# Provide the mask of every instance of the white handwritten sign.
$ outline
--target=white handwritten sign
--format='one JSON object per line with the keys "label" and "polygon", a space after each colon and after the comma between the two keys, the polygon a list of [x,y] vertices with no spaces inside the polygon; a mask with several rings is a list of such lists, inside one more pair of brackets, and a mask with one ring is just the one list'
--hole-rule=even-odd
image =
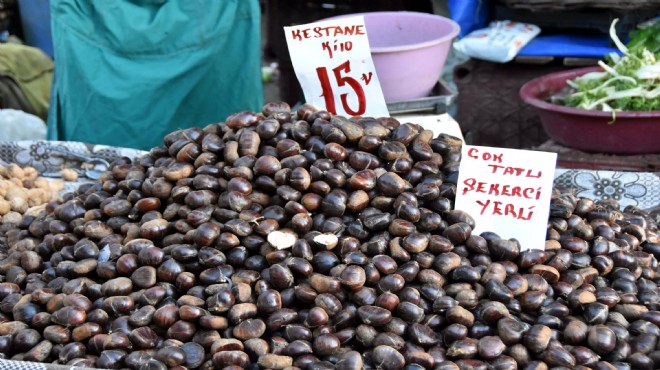
{"label": "white handwritten sign", "polygon": [[324,108],[330,113],[348,116],[360,116],[387,117],[389,114],[372,59],[363,16],[352,17],[284,28],[288,47],[295,72],[303,90],[307,103]]}
{"label": "white handwritten sign", "polygon": [[474,217],[476,224],[473,234],[491,230],[504,238],[515,238],[520,242],[521,250],[534,249],[544,249],[550,202],[557,156],[556,153],[465,145],[462,148],[462,156],[458,182],[455,208],[468,212]]}

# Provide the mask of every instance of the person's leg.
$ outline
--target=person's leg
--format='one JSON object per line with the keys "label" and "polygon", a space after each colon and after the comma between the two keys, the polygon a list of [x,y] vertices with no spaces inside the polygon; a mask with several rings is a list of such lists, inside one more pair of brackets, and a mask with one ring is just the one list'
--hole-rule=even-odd
{"label": "person's leg", "polygon": [[9,76],[0,76],[0,109],[14,109],[24,111],[31,114],[34,114],[34,109],[27,99],[23,91],[15,80]]}

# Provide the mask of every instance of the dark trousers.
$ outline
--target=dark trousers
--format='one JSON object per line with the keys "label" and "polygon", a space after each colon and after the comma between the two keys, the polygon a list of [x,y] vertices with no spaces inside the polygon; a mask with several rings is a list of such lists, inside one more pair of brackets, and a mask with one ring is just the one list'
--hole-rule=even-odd
{"label": "dark trousers", "polygon": [[16,81],[12,77],[0,75],[0,109],[14,109],[23,111],[31,114],[35,114],[33,108],[27,99],[24,93]]}

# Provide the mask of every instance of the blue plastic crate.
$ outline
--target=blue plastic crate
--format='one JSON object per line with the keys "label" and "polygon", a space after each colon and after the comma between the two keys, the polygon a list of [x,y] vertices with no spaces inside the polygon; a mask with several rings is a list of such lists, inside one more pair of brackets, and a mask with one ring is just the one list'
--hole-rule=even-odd
{"label": "blue plastic crate", "polygon": [[19,0],[18,3],[23,32],[26,44],[32,46],[40,48],[53,59],[53,45],[51,33],[50,4],[50,0]]}

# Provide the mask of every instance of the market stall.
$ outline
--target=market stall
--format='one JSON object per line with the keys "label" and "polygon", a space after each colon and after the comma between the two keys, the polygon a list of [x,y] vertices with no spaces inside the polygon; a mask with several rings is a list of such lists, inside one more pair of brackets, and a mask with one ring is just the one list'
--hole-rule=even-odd
{"label": "market stall", "polygon": [[98,181],[86,184],[40,213],[11,223],[3,216],[1,306],[5,321],[0,324],[0,350],[7,358],[101,368],[215,367],[308,368],[438,368],[556,366],[574,368],[626,362],[640,368],[653,368],[657,357],[657,220],[637,207],[621,208],[615,200],[596,202],[567,193],[553,193],[544,250],[531,249],[491,232],[473,235],[474,218],[453,208],[461,140],[444,135],[435,138],[419,126],[390,119],[363,119],[351,121],[305,106],[293,113],[282,103],[266,105],[261,113],[238,113],[222,123],[175,132],[163,138],[165,144],[134,160],[119,158]]}
{"label": "market stall", "polygon": [[[365,15],[326,20],[330,23],[286,27],[289,48],[296,41],[312,77],[300,78],[308,100],[320,101],[318,105],[268,102],[258,111],[237,111],[220,122],[172,131],[148,151],[64,141],[24,141],[0,143],[0,368],[71,369],[77,368],[150,370],[171,369],[384,369],[660,369],[660,230],[660,178],[657,167],[634,168],[612,157],[564,150],[549,143],[531,150],[475,146],[465,142],[460,124],[444,113],[456,97],[436,72],[419,96],[386,99],[389,93],[406,93],[406,86],[396,82],[383,94],[387,76],[365,48],[350,47],[372,41],[362,30],[375,22]],[[411,25],[429,27],[406,40],[425,46],[448,43],[459,31],[449,19],[419,14]],[[308,34],[321,31],[338,39],[334,50]],[[383,52],[395,54],[415,48],[378,45]],[[326,59],[310,57],[313,46],[323,48]],[[468,202],[476,203],[482,207],[467,213]],[[344,113],[380,111],[382,115]],[[383,25],[403,25],[391,19]]]}

